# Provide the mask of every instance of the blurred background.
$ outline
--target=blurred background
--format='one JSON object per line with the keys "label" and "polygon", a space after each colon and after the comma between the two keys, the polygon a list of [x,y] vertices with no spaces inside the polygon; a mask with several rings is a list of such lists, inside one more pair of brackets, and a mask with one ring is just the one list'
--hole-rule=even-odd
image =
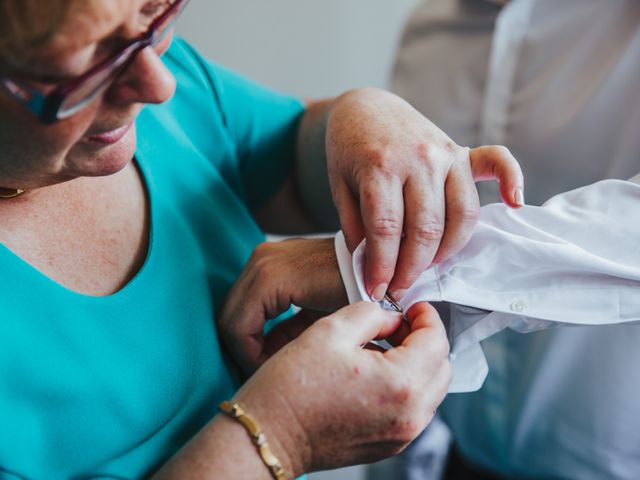
{"label": "blurred background", "polygon": [[405,19],[417,0],[192,0],[177,26],[178,32],[197,46],[202,53],[220,63],[278,90],[304,97],[320,97],[338,94],[347,89],[359,86],[386,86],[396,46]]}
{"label": "blurred background", "polygon": [[[386,87],[404,21],[418,0],[192,0],[177,26],[178,33],[189,40],[204,54],[215,61],[277,90],[297,95],[304,98],[317,98],[336,95],[350,88],[365,86]],[[310,475],[310,480],[365,480],[363,468],[354,467],[347,469]]]}

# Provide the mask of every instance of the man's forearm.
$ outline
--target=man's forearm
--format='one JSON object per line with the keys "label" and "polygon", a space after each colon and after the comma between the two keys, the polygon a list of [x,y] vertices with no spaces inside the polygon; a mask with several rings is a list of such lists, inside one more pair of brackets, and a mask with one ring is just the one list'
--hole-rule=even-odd
{"label": "man's forearm", "polygon": [[262,228],[269,233],[284,235],[294,235],[333,231],[339,229],[339,219],[333,203],[329,184],[325,151],[325,144],[327,117],[333,101],[324,99],[323,101],[309,103],[300,123],[296,144],[296,155],[294,168],[292,174],[269,204],[255,211],[254,215]]}
{"label": "man's forearm", "polygon": [[327,172],[326,152],[325,145],[327,121],[333,99],[309,103],[301,123],[298,136],[295,172],[295,183],[296,189],[305,209],[316,226],[321,230],[328,231],[339,229],[339,218],[332,199]]}

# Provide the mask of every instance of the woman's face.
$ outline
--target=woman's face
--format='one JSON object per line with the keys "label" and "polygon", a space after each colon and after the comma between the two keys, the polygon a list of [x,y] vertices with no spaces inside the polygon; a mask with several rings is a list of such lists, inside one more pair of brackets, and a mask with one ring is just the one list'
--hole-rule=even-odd
{"label": "woman's face", "polygon": [[[170,35],[153,49],[149,48],[142,51],[115,83],[83,110],[68,119],[45,126],[28,110],[7,95],[0,93],[0,187],[33,189],[83,176],[109,175],[120,170],[132,159],[135,149],[135,118],[145,103],[160,103],[169,99],[175,90],[175,80],[159,58],[171,41]],[[2,60],[2,74],[46,93],[65,81],[78,76],[113,52],[127,41],[137,37],[146,30],[154,18],[171,4],[171,0],[68,0],[70,4],[66,18],[57,29],[52,39],[43,46],[25,55],[6,55]]]}

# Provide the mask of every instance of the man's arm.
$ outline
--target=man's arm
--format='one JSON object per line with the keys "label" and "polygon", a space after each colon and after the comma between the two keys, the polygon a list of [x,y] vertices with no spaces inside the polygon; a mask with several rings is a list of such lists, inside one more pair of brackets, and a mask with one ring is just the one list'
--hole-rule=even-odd
{"label": "man's arm", "polygon": [[[363,238],[367,237],[367,289],[374,298],[381,298],[387,290],[392,292],[406,290],[428,266],[451,257],[466,244],[475,225],[479,209],[474,180],[498,179],[503,200],[511,207],[523,204],[523,180],[518,164],[504,147],[485,147],[471,151],[455,144],[449,137],[402,99],[382,90],[367,88],[350,91],[334,99],[309,104],[298,130],[296,165],[291,178],[275,200],[258,215],[264,228],[277,233],[302,233],[337,228],[336,210],[349,248],[353,251]],[[484,167],[476,168],[473,161],[474,153],[483,160],[475,163]]]}
{"label": "man's arm", "polygon": [[335,99],[307,102],[305,112],[300,124],[296,148],[296,159],[294,171],[270,204],[255,213],[257,219],[264,230],[270,233],[287,235],[337,231],[340,227],[339,217],[333,202],[329,183],[325,150],[326,125],[330,109]]}

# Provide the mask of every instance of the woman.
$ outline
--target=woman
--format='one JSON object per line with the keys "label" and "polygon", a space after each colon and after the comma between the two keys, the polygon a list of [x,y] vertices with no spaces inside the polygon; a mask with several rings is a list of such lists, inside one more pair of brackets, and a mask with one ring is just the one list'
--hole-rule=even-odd
{"label": "woman", "polygon": [[[216,404],[232,397],[239,385],[221,351],[213,321],[227,293],[263,234],[254,217],[288,228],[313,227],[313,212],[326,201],[316,188],[305,188],[305,179],[316,186],[327,161],[343,225],[354,241],[370,231],[374,244],[369,283],[377,297],[390,286],[405,287],[418,263],[430,262],[444,230],[439,256],[451,254],[470,228],[477,207],[468,153],[398,98],[379,91],[360,90],[306,109],[296,100],[269,92],[203,60],[186,42],[172,40],[171,25],[187,1],[111,0],[2,0],[0,4],[0,267],[4,280],[0,298],[4,318],[0,324],[0,472],[4,478],[140,478],[158,471],[164,477],[269,478],[270,474],[242,426],[227,416],[214,416]],[[408,315],[415,329],[396,352],[383,355],[359,348],[367,340],[392,333],[401,318],[370,306],[353,306],[323,319],[275,356],[233,397],[260,424],[288,478],[310,470],[370,460],[396,452],[425,426],[444,393],[449,376],[445,336],[434,312],[425,304]],[[521,182],[517,166],[505,151],[491,149],[475,153],[474,173],[481,176],[495,167],[502,174],[504,195],[514,205]],[[432,173],[428,182],[420,175],[400,188],[387,189],[388,172],[416,172],[416,163]],[[415,200],[431,192],[438,210],[451,207],[445,223],[442,210],[431,216]],[[323,309],[341,304],[340,286],[334,282]],[[407,239],[399,250],[401,227],[405,202]],[[361,221],[357,199],[345,193],[355,191],[363,196]],[[298,206],[296,190],[302,193],[307,209]],[[398,254],[400,275],[389,269]],[[394,122],[399,124],[399,135],[391,135]]]}

